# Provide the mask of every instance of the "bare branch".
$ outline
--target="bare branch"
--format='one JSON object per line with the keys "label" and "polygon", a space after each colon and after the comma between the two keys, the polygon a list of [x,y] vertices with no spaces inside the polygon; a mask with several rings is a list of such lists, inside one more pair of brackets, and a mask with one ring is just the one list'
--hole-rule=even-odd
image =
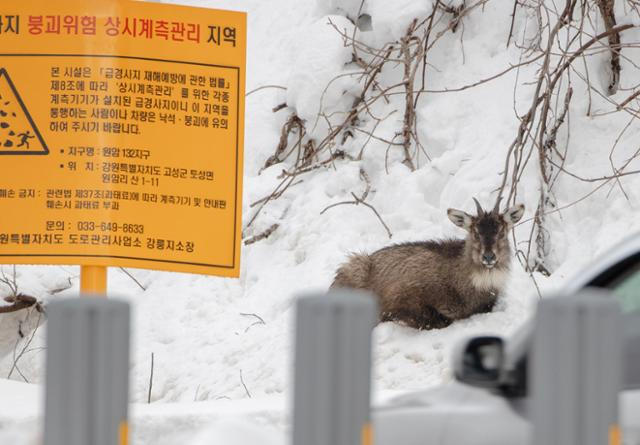
{"label": "bare branch", "polygon": [[620,31],[612,31],[616,26],[616,20],[614,12],[614,0],[597,0],[596,2],[600,11],[605,24],[605,29],[610,32],[608,39],[609,47],[611,54],[610,64],[611,70],[611,78],[607,90],[609,95],[613,95],[617,92],[619,84],[621,67],[620,62]]}
{"label": "bare branch", "polygon": [[141,284],[128,270],[122,267],[119,267],[119,269],[135,282],[143,291],[146,291],[146,287]]}
{"label": "bare branch", "polygon": [[241,368],[239,373],[240,375],[240,379],[241,383],[244,388],[245,392],[248,397],[248,398],[252,398],[252,397],[244,381],[242,373],[242,369]]}
{"label": "bare branch", "polygon": [[337,206],[346,204],[355,205],[363,204],[364,205],[373,211],[376,216],[385,229],[389,237],[392,238],[392,233],[389,228],[380,215],[376,209],[371,205],[365,201],[369,194],[371,187],[370,180],[366,172],[362,169],[360,169],[360,176],[365,182],[366,186],[365,190],[360,197],[356,196],[353,192],[351,194],[354,199],[353,201],[344,201],[332,204],[324,208],[320,213],[322,215],[328,210]]}
{"label": "bare branch", "polygon": [[272,89],[276,89],[287,90],[287,88],[279,85],[264,85],[259,87],[258,87],[248,92],[245,96],[247,97],[252,94],[261,90],[272,88]]}
{"label": "bare branch", "polygon": [[276,223],[275,223],[271,225],[271,226],[261,233],[257,235],[251,237],[245,240],[244,243],[245,245],[249,245],[264,239],[268,238],[273,232],[279,228],[280,224]]}

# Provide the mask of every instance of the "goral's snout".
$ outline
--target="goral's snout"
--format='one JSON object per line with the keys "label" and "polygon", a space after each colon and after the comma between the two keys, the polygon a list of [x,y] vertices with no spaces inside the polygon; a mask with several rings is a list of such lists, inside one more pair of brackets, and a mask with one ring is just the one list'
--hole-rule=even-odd
{"label": "goral's snout", "polygon": [[482,259],[481,261],[484,266],[488,268],[490,268],[494,267],[497,261],[496,256],[493,252],[486,252],[482,255]]}

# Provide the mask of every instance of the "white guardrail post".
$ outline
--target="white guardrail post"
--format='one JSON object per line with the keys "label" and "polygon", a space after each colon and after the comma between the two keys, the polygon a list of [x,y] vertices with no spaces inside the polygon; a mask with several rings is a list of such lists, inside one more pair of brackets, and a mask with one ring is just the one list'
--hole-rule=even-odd
{"label": "white guardrail post", "polygon": [[587,289],[574,296],[546,299],[540,302],[537,312],[531,359],[529,361],[530,391],[532,395],[533,445],[617,445],[621,443],[618,421],[618,395],[622,385],[622,318],[620,307],[609,293],[602,290]]}
{"label": "white guardrail post", "polygon": [[127,441],[127,419],[129,380],[129,346],[130,319],[129,304],[122,301],[100,298],[81,298],[54,302],[48,306],[47,360],[45,398],[45,416],[44,445],[125,445]]}
{"label": "white guardrail post", "polygon": [[371,445],[373,440],[370,422],[371,344],[371,332],[377,320],[377,308],[374,298],[367,293],[342,289],[330,291],[329,295],[319,294],[300,298],[297,302],[294,382],[293,445]]}

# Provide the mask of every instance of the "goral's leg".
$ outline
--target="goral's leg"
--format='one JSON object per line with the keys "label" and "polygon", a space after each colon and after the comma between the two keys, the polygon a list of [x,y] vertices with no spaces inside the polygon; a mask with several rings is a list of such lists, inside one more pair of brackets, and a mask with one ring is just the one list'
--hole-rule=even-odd
{"label": "goral's leg", "polygon": [[388,312],[381,315],[381,321],[391,321],[398,322],[410,327],[421,330],[440,329],[444,328],[450,325],[453,320],[447,318],[431,307],[427,307],[420,312],[419,313],[406,311],[395,311],[391,313]]}

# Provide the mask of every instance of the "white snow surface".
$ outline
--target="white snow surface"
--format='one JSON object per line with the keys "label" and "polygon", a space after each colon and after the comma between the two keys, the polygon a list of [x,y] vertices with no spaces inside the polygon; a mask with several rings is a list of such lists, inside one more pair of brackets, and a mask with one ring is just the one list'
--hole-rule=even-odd
{"label": "white snow surface", "polygon": [[[129,270],[142,287],[117,268],[109,269],[109,296],[128,300],[134,309],[131,374],[132,426],[136,445],[191,443],[241,444],[247,443],[284,444],[289,425],[288,403],[291,393],[293,309],[296,295],[327,290],[336,269],[351,252],[369,252],[392,243],[465,235],[445,217],[448,206],[472,212],[474,195],[485,207],[493,203],[506,153],[519,124],[513,108],[522,114],[531,102],[535,65],[478,86],[455,93],[424,93],[417,111],[420,136],[430,160],[421,154],[418,170],[411,172],[402,164],[402,152],[378,140],[369,140],[362,162],[342,160],[336,168],[318,169],[267,206],[244,236],[256,235],[277,222],[281,226],[268,239],[243,247],[241,277],[236,279],[143,270]],[[331,112],[348,111],[358,84],[354,76],[334,77],[353,71],[350,48],[345,48],[335,28],[354,32],[349,19],[359,11],[360,1],[243,0],[180,0],[172,3],[248,11],[248,53],[247,92],[263,85],[281,85],[288,89],[268,88],[250,94],[246,100],[245,167],[243,209],[245,224],[256,212],[249,204],[271,193],[285,164],[261,169],[277,145],[282,123],[295,110],[316,137],[326,130],[326,122],[313,122],[320,106]],[[493,313],[474,316],[441,330],[418,331],[393,323],[381,323],[374,331],[374,394],[428,388],[452,380],[450,354],[459,339],[485,332],[508,336],[531,314],[538,298],[532,279],[515,260],[505,293]],[[543,293],[557,286],[618,240],[640,229],[640,176],[632,175],[608,185],[549,218],[554,275],[533,275]],[[428,89],[436,90],[457,88],[494,75],[519,61],[520,49],[505,46],[511,19],[500,2],[490,1],[464,19],[464,32],[445,35],[429,55]],[[26,337],[17,343],[19,352],[32,335],[37,313],[25,311],[0,315],[0,375],[13,381],[0,381],[0,443],[28,444],[37,439],[41,416],[38,384],[44,382],[44,327],[38,330],[15,370],[13,357],[19,326]],[[557,139],[570,148],[565,168],[583,176],[610,175],[609,150],[629,119],[616,114],[594,118],[585,115],[589,104],[585,86],[576,75],[571,118]],[[373,30],[361,34],[362,40],[375,46],[402,36],[413,17],[425,18],[431,11],[431,1],[399,0],[393,3],[371,0],[363,11],[371,15]],[[17,266],[17,278],[21,291],[49,301],[78,296],[78,267]],[[535,165],[523,177],[517,194],[526,207],[524,221],[515,228],[518,239],[527,239],[538,198],[538,177]],[[341,205],[320,214],[328,205],[349,199],[365,190],[358,169],[366,169],[373,187],[369,200],[394,234],[391,240],[373,213],[363,206]],[[564,176],[555,187],[560,207],[586,195],[596,186]],[[640,127],[633,123],[620,138],[613,159],[619,165],[636,152]],[[392,139],[402,124],[399,113],[386,119],[375,131],[382,138]],[[341,148],[357,155],[368,135],[357,134]],[[612,110],[605,98],[592,94],[591,113]],[[155,358],[152,403],[146,405],[152,352]],[[392,98],[390,104],[379,103],[373,112],[384,116],[399,98]],[[526,33],[523,14],[517,15],[513,32]],[[400,71],[383,71],[382,80],[401,79]],[[639,79],[622,76],[622,87],[634,85]],[[290,108],[274,113],[271,108],[285,101]],[[622,91],[613,98],[620,102],[631,93]],[[627,170],[638,170],[638,160],[629,165]]]}

